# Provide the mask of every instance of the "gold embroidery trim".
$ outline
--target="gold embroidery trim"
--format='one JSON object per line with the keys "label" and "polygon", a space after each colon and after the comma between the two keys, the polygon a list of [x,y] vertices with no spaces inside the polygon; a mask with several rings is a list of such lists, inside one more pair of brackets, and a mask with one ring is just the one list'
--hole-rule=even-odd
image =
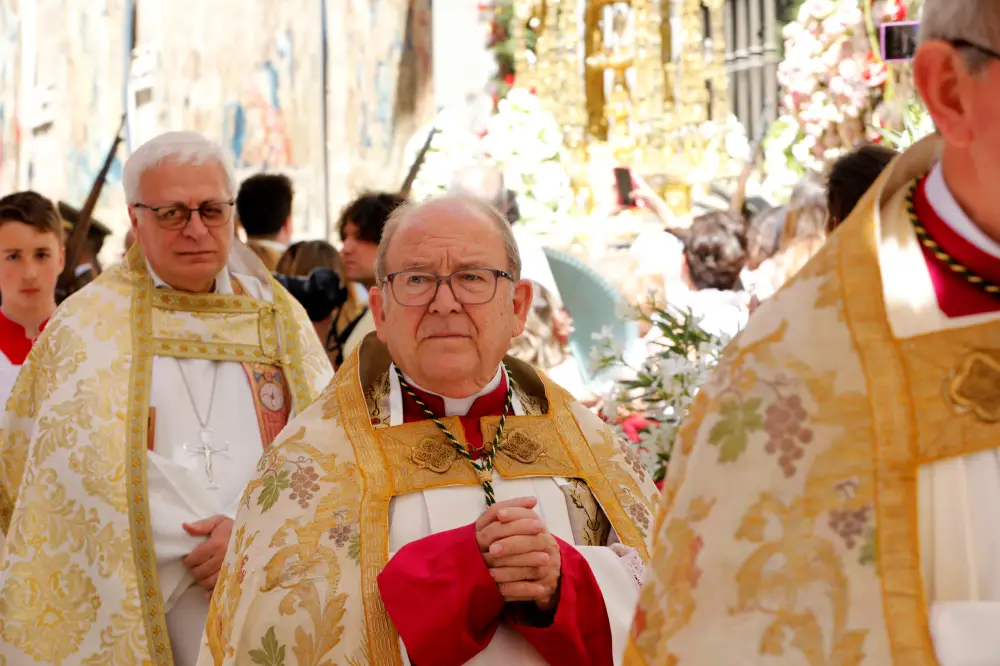
{"label": "gold embroidery trim", "polygon": [[[280,327],[263,328],[261,334],[262,350],[266,355],[269,349],[275,349],[275,358],[272,363],[282,368],[289,386],[293,404],[293,414],[299,414],[307,408],[316,396],[309,384],[305,373],[303,352],[298,335],[297,321],[294,314],[289,294],[272,278],[272,288],[274,295],[275,309]],[[276,352],[280,348],[287,350],[284,356]],[[279,331],[281,339],[278,338]]]}
{"label": "gold embroidery trim", "polygon": [[359,519],[361,586],[370,663],[388,666],[402,666],[398,635],[382,602],[376,578],[388,561],[389,504],[393,493],[392,480],[387,470],[370,419],[359,378],[359,349],[356,349],[337,373],[337,393],[344,427],[354,451],[363,482],[363,489]]}
{"label": "gold embroidery trim", "polygon": [[262,312],[273,313],[275,307],[266,301],[259,300],[247,295],[211,294],[195,294],[165,289],[155,289],[152,303],[152,307],[162,310],[190,312],[204,314],[253,314]]}
{"label": "gold embroidery trim", "polygon": [[531,464],[537,462],[540,457],[544,455],[544,451],[542,445],[535,439],[528,435],[522,430],[519,430],[507,433],[498,445],[498,451],[523,464]]}
{"label": "gold embroidery trim", "polygon": [[153,285],[150,276],[140,277],[132,288],[131,318],[132,324],[132,357],[127,418],[127,487],[132,550],[149,654],[155,666],[173,666],[173,659],[170,643],[168,638],[155,558],[147,492],[147,451],[149,394],[152,374],[152,341],[150,336]]}
{"label": "gold embroidery trim", "polygon": [[442,439],[430,437],[422,440],[418,446],[412,450],[410,460],[418,467],[429,470],[438,474],[445,474],[459,457],[454,445]]}
{"label": "gold embroidery trim", "polygon": [[176,340],[155,338],[152,345],[154,355],[222,361],[230,361],[242,363],[262,363],[268,365],[278,365],[278,360],[271,355],[263,353],[259,346],[234,343],[218,344],[205,344],[188,340]]}
{"label": "gold embroidery trim", "polygon": [[1000,422],[1000,363],[986,353],[976,352],[965,359],[959,372],[950,384],[950,396],[955,404],[971,411],[979,418],[988,423]]}
{"label": "gold embroidery trim", "polygon": [[[900,348],[892,336],[881,288],[871,288],[882,283],[877,257],[880,230],[878,223],[856,219],[844,227],[839,245],[838,274],[843,287],[845,323],[849,330],[865,374],[873,424],[876,528],[876,554],[881,585],[886,635],[896,666],[937,666],[929,625],[926,599],[921,571],[918,520],[917,458],[917,435],[912,397],[909,391]],[[882,190],[877,183],[858,207],[875,207],[874,194]]]}

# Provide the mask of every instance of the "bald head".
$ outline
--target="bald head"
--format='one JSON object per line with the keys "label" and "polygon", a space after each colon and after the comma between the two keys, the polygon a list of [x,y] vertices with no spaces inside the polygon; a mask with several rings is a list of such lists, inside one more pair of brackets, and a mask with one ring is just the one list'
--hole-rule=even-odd
{"label": "bald head", "polygon": [[[409,204],[397,208],[390,217],[384,229],[378,249],[375,271],[377,284],[383,284],[389,271],[388,263],[392,244],[395,238],[399,237],[401,242],[415,242],[424,236],[424,232],[431,232],[446,224],[454,226],[457,222],[472,228],[478,226],[491,227],[495,232],[497,242],[502,244],[507,262],[506,270],[512,274],[515,280],[520,280],[521,260],[517,244],[506,218],[492,206],[481,199],[470,195],[452,194],[430,199],[418,205]],[[400,232],[407,230],[405,235]]]}

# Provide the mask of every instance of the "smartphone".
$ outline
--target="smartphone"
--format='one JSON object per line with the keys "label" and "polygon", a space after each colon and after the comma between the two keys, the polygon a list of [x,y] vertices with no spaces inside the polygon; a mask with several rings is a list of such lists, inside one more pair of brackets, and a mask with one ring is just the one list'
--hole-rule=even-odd
{"label": "smartphone", "polygon": [[880,35],[882,59],[887,62],[904,62],[912,60],[917,49],[918,41],[919,22],[913,21],[899,22],[883,23],[880,27]]}
{"label": "smartphone", "polygon": [[626,167],[615,167],[614,172],[615,182],[618,195],[618,203],[624,207],[636,207],[636,203],[632,198],[632,193],[635,188],[630,169]]}

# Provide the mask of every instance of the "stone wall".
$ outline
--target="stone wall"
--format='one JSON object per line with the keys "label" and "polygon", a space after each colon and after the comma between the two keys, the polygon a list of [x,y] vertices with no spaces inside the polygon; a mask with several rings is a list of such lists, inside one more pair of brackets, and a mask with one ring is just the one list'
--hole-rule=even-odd
{"label": "stone wall", "polygon": [[[292,176],[296,186],[295,227],[297,237],[325,237],[341,206],[360,189],[397,187],[403,175],[402,149],[416,127],[429,121],[433,113],[430,0],[211,0],[106,0],[0,0],[0,192],[27,187],[81,205],[102,163],[126,105],[128,109],[128,142],[118,153],[96,215],[114,229],[118,237],[106,247],[107,259],[116,256],[127,221],[119,175],[129,150],[162,131],[193,128],[222,143],[232,156],[240,178],[259,171],[283,172]],[[135,50],[128,69],[133,9]]]}

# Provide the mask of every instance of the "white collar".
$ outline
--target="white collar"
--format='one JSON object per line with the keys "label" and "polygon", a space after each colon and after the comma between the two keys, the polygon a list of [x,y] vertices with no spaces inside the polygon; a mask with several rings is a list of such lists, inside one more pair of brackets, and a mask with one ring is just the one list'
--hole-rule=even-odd
{"label": "white collar", "polygon": [[953,231],[982,251],[1000,260],[1000,245],[984,233],[963,210],[949,189],[943,175],[943,170],[939,161],[932,170],[927,180],[925,190],[928,201],[935,212]]}
{"label": "white collar", "polygon": [[[404,378],[412,387],[422,391],[442,398],[445,408],[445,416],[463,416],[467,414],[471,407],[477,399],[495,390],[501,383],[503,376],[503,369],[500,365],[494,377],[485,387],[474,395],[466,398],[457,399],[444,397],[421,387],[404,373]],[[396,364],[391,364],[389,369],[390,389],[390,426],[395,426],[403,423],[402,392],[396,372]],[[516,398],[511,406],[515,415],[523,415],[523,407]]]}
{"label": "white collar", "polygon": [[[232,295],[233,293],[228,267],[224,267],[216,277],[213,293],[223,295]],[[163,280],[154,270],[147,260],[147,269],[153,281],[155,288],[166,288],[173,289],[173,287]]]}

